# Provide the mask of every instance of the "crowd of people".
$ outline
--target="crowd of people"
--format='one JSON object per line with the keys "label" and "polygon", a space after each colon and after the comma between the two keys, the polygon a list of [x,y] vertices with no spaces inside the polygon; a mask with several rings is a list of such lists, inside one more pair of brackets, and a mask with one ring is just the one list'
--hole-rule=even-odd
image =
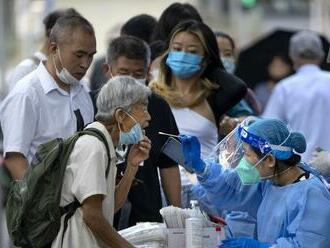
{"label": "crowd of people", "polygon": [[[278,55],[271,58],[268,66],[269,80],[258,84],[255,89],[250,89],[235,73],[237,53],[234,39],[228,34],[213,29],[204,21],[196,8],[189,4],[174,3],[164,10],[158,19],[144,13],[129,19],[121,28],[120,35],[109,42],[106,54],[93,62],[96,52],[96,34],[92,24],[73,8],[56,10],[44,18],[45,38],[40,50],[17,65],[8,78],[9,93],[1,103],[0,118],[3,137],[3,160],[0,171],[1,181],[7,175],[12,181],[9,186],[1,183],[0,198],[4,201],[7,194],[10,203],[11,187],[17,187],[40,160],[37,147],[55,139],[66,139],[83,130],[97,130],[104,138],[104,142],[89,134],[78,138],[69,157],[60,187],[61,191],[58,207],[65,208],[72,203],[78,203],[71,215],[66,212],[60,217],[59,230],[45,247],[135,247],[116,232],[141,222],[163,222],[159,210],[167,204],[188,209],[191,200],[197,200],[205,212],[225,218],[227,222],[226,238],[219,247],[293,247],[330,247],[330,231],[326,223],[330,218],[330,131],[327,121],[327,112],[330,107],[330,73],[319,69],[325,55],[319,35],[311,31],[299,31],[290,38],[289,57]],[[229,167],[219,161],[209,160],[215,147],[228,135],[233,135],[235,142],[227,145],[228,152],[239,158],[239,162]],[[168,138],[158,132],[179,136],[185,161],[182,165],[161,152]],[[11,241],[1,237],[0,245],[5,248],[10,242],[23,247],[35,247],[34,237],[23,235],[21,244],[16,238],[17,234],[9,230]],[[0,222],[4,223],[5,211],[15,212],[4,207],[0,214]],[[92,71],[89,78],[85,74],[91,66]]]}

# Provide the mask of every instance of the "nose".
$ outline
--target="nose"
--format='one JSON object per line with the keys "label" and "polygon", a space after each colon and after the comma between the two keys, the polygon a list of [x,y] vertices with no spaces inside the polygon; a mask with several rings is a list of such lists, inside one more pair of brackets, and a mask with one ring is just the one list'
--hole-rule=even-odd
{"label": "nose", "polygon": [[146,111],[146,120],[149,121],[151,120],[151,117],[148,111]]}
{"label": "nose", "polygon": [[80,67],[84,69],[85,70],[87,70],[89,67],[92,61],[92,58],[85,57],[87,58],[82,58],[80,62]]}
{"label": "nose", "polygon": [[148,111],[145,112],[145,118],[144,125],[146,128],[149,124],[150,119],[151,121],[151,117]]}

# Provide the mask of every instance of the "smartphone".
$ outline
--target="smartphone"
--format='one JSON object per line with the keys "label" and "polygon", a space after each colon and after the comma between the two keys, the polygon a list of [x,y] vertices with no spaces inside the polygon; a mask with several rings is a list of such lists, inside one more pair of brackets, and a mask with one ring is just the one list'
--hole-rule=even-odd
{"label": "smartphone", "polygon": [[[172,137],[169,137],[165,143],[162,148],[162,152],[170,158],[175,161],[179,164],[183,166],[184,166],[185,159],[184,156],[181,143],[176,139]],[[185,166],[185,169],[190,173],[194,173],[193,171],[188,168],[188,170]]]}

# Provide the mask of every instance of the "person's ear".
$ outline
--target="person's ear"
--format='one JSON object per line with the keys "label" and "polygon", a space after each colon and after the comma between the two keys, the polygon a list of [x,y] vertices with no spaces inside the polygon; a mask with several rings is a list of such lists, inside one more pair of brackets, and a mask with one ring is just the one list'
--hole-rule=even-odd
{"label": "person's ear", "polygon": [[51,55],[55,55],[56,53],[57,48],[57,44],[54,42],[50,42],[49,45],[49,52]]}
{"label": "person's ear", "polygon": [[272,155],[267,155],[266,159],[265,160],[266,163],[269,168],[274,169],[276,164],[276,158]]}
{"label": "person's ear", "polygon": [[118,124],[119,128],[123,131],[125,132],[127,131],[124,125],[124,119],[126,118],[126,114],[124,110],[122,108],[118,108],[115,110],[114,117],[115,119]]}
{"label": "person's ear", "polygon": [[110,69],[110,68],[109,64],[105,63],[103,63],[102,66],[102,72],[108,77],[106,78],[111,78]]}

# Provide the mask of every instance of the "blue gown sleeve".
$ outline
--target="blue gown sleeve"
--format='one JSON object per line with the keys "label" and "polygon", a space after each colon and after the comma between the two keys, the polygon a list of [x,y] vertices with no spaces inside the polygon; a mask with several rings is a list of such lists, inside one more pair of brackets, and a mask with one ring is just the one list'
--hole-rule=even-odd
{"label": "blue gown sleeve", "polygon": [[260,184],[246,186],[242,185],[237,173],[233,170],[229,169],[223,169],[219,164],[208,161],[205,161],[207,168],[206,173],[203,175],[198,177],[199,185],[193,186],[193,195],[198,194],[202,195],[202,191],[200,187],[202,187],[204,191],[203,199],[208,204],[219,212],[224,209],[231,211],[243,211],[247,212],[252,216],[256,218],[258,208],[261,202],[262,198],[263,183],[258,183]]}

